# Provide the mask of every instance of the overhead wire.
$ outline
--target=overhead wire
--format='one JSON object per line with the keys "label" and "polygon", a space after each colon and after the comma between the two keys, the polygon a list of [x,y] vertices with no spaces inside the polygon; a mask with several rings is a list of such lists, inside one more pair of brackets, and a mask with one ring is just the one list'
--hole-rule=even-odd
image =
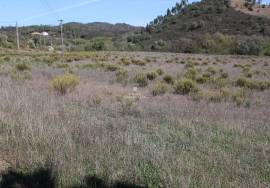
{"label": "overhead wire", "polygon": [[54,12],[54,9],[53,9],[48,1],[49,0],[40,0],[41,3],[45,5],[48,10],[48,11],[53,12],[53,14],[58,18],[56,19],[61,19],[61,18],[57,12]]}
{"label": "overhead wire", "polygon": [[101,0],[86,0],[88,1],[84,1],[77,4],[75,4],[68,6],[56,9],[54,9],[50,11],[45,12],[32,16],[29,17],[19,21],[23,22],[39,18],[62,12],[72,9],[77,8],[90,4],[100,1]]}

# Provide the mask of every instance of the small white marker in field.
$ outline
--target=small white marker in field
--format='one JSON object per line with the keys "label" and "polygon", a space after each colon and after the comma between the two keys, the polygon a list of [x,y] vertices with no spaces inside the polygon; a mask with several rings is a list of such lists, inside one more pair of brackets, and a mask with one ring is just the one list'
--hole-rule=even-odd
{"label": "small white marker in field", "polygon": [[133,87],[133,92],[136,92],[134,93],[138,92],[138,88],[137,87]]}

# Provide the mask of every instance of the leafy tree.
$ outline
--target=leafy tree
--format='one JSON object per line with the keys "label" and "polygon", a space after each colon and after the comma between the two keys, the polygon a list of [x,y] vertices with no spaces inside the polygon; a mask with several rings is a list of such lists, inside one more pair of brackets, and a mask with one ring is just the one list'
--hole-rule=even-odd
{"label": "leafy tree", "polygon": [[168,9],[167,12],[167,16],[171,16],[172,14],[170,9]]}

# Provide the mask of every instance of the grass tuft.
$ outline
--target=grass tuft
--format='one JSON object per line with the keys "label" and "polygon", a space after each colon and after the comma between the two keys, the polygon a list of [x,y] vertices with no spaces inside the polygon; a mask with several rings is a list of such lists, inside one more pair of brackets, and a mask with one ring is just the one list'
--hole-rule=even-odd
{"label": "grass tuft", "polygon": [[188,79],[183,79],[178,81],[177,81],[174,88],[175,88],[175,93],[185,95],[192,93],[195,93],[199,91],[199,90],[196,83],[192,80]]}
{"label": "grass tuft", "polygon": [[72,91],[79,83],[79,77],[75,75],[66,73],[68,74],[66,74],[57,76],[51,81],[51,85],[53,89],[59,93],[59,94],[64,95],[69,91]]}

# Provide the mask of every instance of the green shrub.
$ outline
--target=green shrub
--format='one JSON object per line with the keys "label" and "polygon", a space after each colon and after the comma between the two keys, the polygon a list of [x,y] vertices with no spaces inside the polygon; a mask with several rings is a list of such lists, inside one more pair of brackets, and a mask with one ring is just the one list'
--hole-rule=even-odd
{"label": "green shrub", "polygon": [[245,72],[244,75],[246,78],[252,78],[253,77],[253,73],[251,72]]}
{"label": "green shrub", "polygon": [[140,73],[136,75],[134,79],[134,80],[139,86],[140,87],[146,87],[148,84],[148,80],[146,75],[142,73]]}
{"label": "green shrub", "polygon": [[32,78],[32,76],[31,72],[27,71],[18,71],[18,70],[14,68],[14,70],[13,68],[10,72],[10,77],[12,80],[16,80],[16,81],[20,80],[24,80]]}
{"label": "green shrub", "polygon": [[192,95],[191,96],[193,101],[200,101],[204,99],[205,98],[205,94],[201,91],[197,91],[199,92],[192,93]]}
{"label": "green shrub", "polygon": [[25,63],[18,63],[17,65],[16,63],[16,69],[19,71],[23,71],[21,72],[26,71],[31,71],[32,70],[31,66]]}
{"label": "green shrub", "polygon": [[216,88],[220,88],[224,87],[228,85],[228,80],[220,77],[218,78],[214,78],[209,80],[210,84],[211,84]]}
{"label": "green shrub", "polygon": [[57,68],[68,68],[69,66],[69,64],[65,63],[59,63],[61,64],[57,64]]}
{"label": "green shrub", "polygon": [[6,62],[7,62],[11,60],[10,56],[6,56],[2,59]]}
{"label": "green shrub", "polygon": [[242,68],[243,70],[242,69],[243,73],[247,73],[250,72],[251,68],[249,67],[245,66]]}
{"label": "green shrub", "polygon": [[205,61],[201,64],[204,66],[205,66],[209,65],[209,61]]}
{"label": "green shrub", "polygon": [[124,69],[121,69],[116,72],[116,76],[117,82],[127,82],[128,76],[128,71]]}
{"label": "green shrub", "polygon": [[189,79],[184,79],[177,81],[175,85],[175,91],[177,94],[181,94],[185,95],[190,93],[193,92],[195,93],[198,92],[198,88],[195,82]]}
{"label": "green shrub", "polygon": [[231,94],[231,92],[229,88],[228,87],[224,87],[220,89],[220,91],[224,98],[228,98]]}
{"label": "green shrub", "polygon": [[233,100],[237,105],[238,106],[242,105],[244,102],[246,97],[246,93],[244,89],[240,89],[240,90],[233,94],[232,97]]}
{"label": "green shrub", "polygon": [[185,78],[195,80],[197,74],[197,70],[193,68],[188,68],[184,76]]}
{"label": "green shrub", "polygon": [[60,75],[55,77],[51,82],[51,84],[54,90],[58,92],[58,93],[63,95],[67,93],[69,91],[73,90],[79,83],[79,77],[75,75],[71,74],[63,74],[65,75]]}
{"label": "green shrub", "polygon": [[211,67],[208,67],[206,71],[211,74],[213,75],[217,73],[217,70],[213,67],[209,66]]}
{"label": "green shrub", "polygon": [[105,66],[105,70],[108,71],[109,71],[113,72],[118,70],[121,68],[119,66],[112,64],[108,64]]}
{"label": "green shrub", "polygon": [[237,79],[236,82],[236,86],[241,87],[247,87],[248,83],[248,80],[245,78],[241,77]]}
{"label": "green shrub", "polygon": [[174,80],[173,76],[167,74],[167,75],[164,76],[163,79],[167,84],[172,84],[173,85],[174,84]]}
{"label": "green shrub", "polygon": [[244,88],[247,88],[253,90],[259,90],[263,91],[270,88],[270,82],[268,81],[259,81],[249,80],[245,78],[243,78],[241,77],[237,79],[235,83],[236,83],[236,86]]}
{"label": "green shrub", "polygon": [[158,76],[156,72],[150,72],[146,74],[148,75],[147,76],[148,80],[155,80],[157,77]]}
{"label": "green shrub", "polygon": [[52,55],[54,56],[46,56],[41,60],[44,62],[49,66],[51,66],[54,62],[59,61],[59,57],[56,55]]}
{"label": "green shrub", "polygon": [[199,84],[203,84],[207,82],[208,80],[208,79],[202,76],[200,76],[196,78],[196,82]]}
{"label": "green shrub", "polygon": [[132,59],[132,63],[139,66],[145,66],[146,64],[146,62],[139,60]]}
{"label": "green shrub", "polygon": [[101,104],[102,102],[102,97],[101,97],[97,95],[93,96],[93,97],[91,101],[91,104],[95,106],[97,106]]}
{"label": "green shrub", "polygon": [[211,79],[211,75],[208,73],[204,73],[202,76],[204,79],[209,80]]}
{"label": "green shrub", "polygon": [[161,76],[162,75],[164,74],[164,71],[160,68],[156,70],[157,74]]}
{"label": "green shrub", "polygon": [[167,85],[164,83],[160,82],[158,83],[153,87],[152,92],[153,96],[161,95],[166,93],[168,89]]}
{"label": "green shrub", "polygon": [[152,59],[148,58],[143,59],[148,63],[152,62],[151,61],[151,60]]}
{"label": "green shrub", "polygon": [[234,47],[232,49],[232,53],[235,53],[241,55],[259,55],[260,53],[263,49],[263,41],[261,39],[254,37],[245,37],[247,38],[242,38],[235,41]]}
{"label": "green shrub", "polygon": [[193,61],[189,60],[188,60],[185,65],[186,70],[187,69],[190,68],[194,68],[194,66],[195,66]]}
{"label": "green shrub", "polygon": [[220,76],[221,78],[226,79],[230,76],[229,75],[227,72],[222,72]]}
{"label": "green shrub", "polygon": [[123,57],[122,59],[121,57],[119,64],[127,66],[131,64],[129,63],[131,63],[129,59],[125,57]]}
{"label": "green shrub", "polygon": [[106,65],[103,63],[98,62],[94,63],[88,63],[81,66],[80,68],[85,69],[96,69],[100,67],[104,67]]}
{"label": "green shrub", "polygon": [[181,64],[185,64],[186,62],[182,60],[183,61],[178,62]]}

